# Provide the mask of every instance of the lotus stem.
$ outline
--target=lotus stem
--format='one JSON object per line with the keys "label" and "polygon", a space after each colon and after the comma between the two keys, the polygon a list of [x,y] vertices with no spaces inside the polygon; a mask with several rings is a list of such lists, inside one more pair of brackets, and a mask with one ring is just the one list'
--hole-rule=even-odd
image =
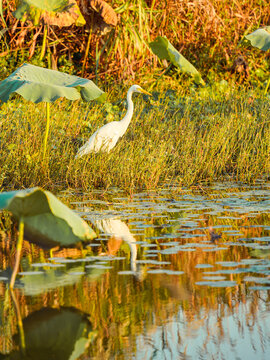
{"label": "lotus stem", "polygon": [[270,78],[269,76],[267,83],[264,93],[264,95],[266,95],[270,84]]}
{"label": "lotus stem", "polygon": [[46,25],[45,24],[44,29],[43,39],[42,46],[40,56],[40,60],[42,60],[45,54],[46,48],[47,35],[48,31],[48,26]]}
{"label": "lotus stem", "polygon": [[20,309],[19,305],[13,290],[11,288],[10,290],[11,296],[15,306],[17,317],[19,331],[20,337],[20,341],[22,353],[25,354],[26,346],[25,341],[25,337],[22,320],[21,316]]}
{"label": "lotus stem", "polygon": [[92,29],[91,28],[89,34],[86,48],[83,62],[82,71],[82,76],[81,74],[82,78],[84,75],[86,63],[89,52],[91,37],[92,33]]}
{"label": "lotus stem", "polygon": [[10,284],[10,289],[13,289],[15,281],[19,266],[20,262],[21,252],[23,242],[24,230],[24,219],[22,216],[19,221],[19,233],[16,250],[16,256],[15,265],[12,274]]}
{"label": "lotus stem", "polygon": [[44,160],[46,155],[47,143],[49,131],[50,121],[50,103],[48,102],[46,102],[46,125],[44,141],[43,150],[43,162]]}

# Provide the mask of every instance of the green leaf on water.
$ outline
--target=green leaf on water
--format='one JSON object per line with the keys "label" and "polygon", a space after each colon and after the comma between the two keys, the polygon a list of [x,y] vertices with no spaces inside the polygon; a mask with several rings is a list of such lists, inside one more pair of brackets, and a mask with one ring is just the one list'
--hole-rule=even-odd
{"label": "green leaf on water", "polygon": [[64,26],[69,26],[73,24],[79,26],[83,26],[86,22],[82,15],[78,6],[75,0],[18,0],[16,9],[13,14],[17,19],[23,21],[30,20],[35,26],[41,24]]}
{"label": "green leaf on water", "polygon": [[198,83],[205,85],[200,73],[198,71],[183,55],[178,52],[168,40],[169,39],[159,36],[154,41],[149,43],[149,45],[154,54],[158,56],[162,60],[167,60],[171,62],[175,66],[181,69],[185,73],[187,73],[194,77],[194,80]]}
{"label": "green leaf on water", "polygon": [[270,26],[267,26],[263,28],[260,28],[256,30],[250,34],[245,36],[245,39],[249,41],[251,44],[253,46],[261,50],[266,51],[270,49]]}
{"label": "green leaf on water", "polygon": [[103,101],[106,94],[101,90],[90,80],[61,72],[36,66],[29,64],[23,64],[4,80],[0,82],[0,100],[7,102],[12,93],[16,93],[21,95],[27,100],[37,103],[43,101],[48,102],[52,102],[61,97],[64,97],[70,100],[75,100],[82,99],[86,101],[94,100]]}
{"label": "green leaf on water", "polygon": [[12,213],[14,217],[18,220],[22,217],[24,218],[25,236],[26,239],[46,248],[58,246],[69,246],[78,242],[90,240],[96,237],[95,233],[87,223],[78,215],[59,200],[51,193],[39,188],[33,188],[31,189],[0,193],[0,209],[6,209]]}

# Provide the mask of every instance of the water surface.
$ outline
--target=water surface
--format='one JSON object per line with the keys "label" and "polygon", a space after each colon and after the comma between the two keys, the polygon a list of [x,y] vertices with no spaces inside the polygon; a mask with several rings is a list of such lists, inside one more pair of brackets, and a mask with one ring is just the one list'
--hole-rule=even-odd
{"label": "water surface", "polygon": [[[83,249],[68,249],[56,250],[51,254],[26,243],[19,276],[12,296],[7,290],[8,267],[12,265],[12,240],[2,233],[0,265],[2,270],[0,277],[0,350],[5,359],[30,358],[38,353],[40,358],[74,359],[256,359],[270,359],[270,314],[269,310],[270,270],[270,184],[261,182],[249,187],[239,184],[216,184],[210,187],[187,189],[173,187],[137,193],[130,198],[116,188],[105,193],[100,190],[90,194],[67,191],[59,195],[93,226],[99,236]],[[25,344],[25,356],[21,352],[23,337]]]}

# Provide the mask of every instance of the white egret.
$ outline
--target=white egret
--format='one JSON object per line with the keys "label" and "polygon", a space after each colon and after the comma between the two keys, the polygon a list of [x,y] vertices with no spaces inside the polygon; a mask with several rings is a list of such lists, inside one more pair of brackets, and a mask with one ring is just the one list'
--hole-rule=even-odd
{"label": "white egret", "polygon": [[96,131],[82,147],[78,151],[75,157],[76,158],[80,157],[87,154],[91,152],[95,152],[104,151],[109,152],[116,144],[119,138],[123,136],[127,129],[131,120],[133,113],[134,107],[132,99],[132,95],[134,92],[143,93],[148,95],[152,95],[143,89],[138,85],[132,85],[129,89],[127,95],[127,105],[128,105],[126,114],[121,121],[114,121],[106,124]]}

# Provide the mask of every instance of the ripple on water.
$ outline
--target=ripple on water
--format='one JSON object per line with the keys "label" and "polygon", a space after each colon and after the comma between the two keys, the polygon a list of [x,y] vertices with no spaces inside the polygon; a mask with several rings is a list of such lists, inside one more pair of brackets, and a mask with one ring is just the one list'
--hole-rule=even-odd
{"label": "ripple on water", "polygon": [[[92,305],[84,308],[93,309],[96,305],[94,301],[98,294],[104,295],[99,304],[101,310],[110,308],[110,319],[102,318],[106,327],[110,329],[114,311],[117,319],[120,302],[124,313],[128,317],[131,304],[142,306],[147,302],[146,312],[155,316],[144,317],[145,327],[141,333],[136,325],[139,317],[136,311],[128,319],[132,333],[127,339],[128,350],[122,347],[116,350],[128,358],[137,355],[131,353],[135,347],[128,342],[141,336],[147,338],[147,346],[153,346],[152,356],[156,350],[154,341],[157,333],[161,328],[156,325],[162,323],[162,336],[158,344],[175,346],[173,339],[177,339],[181,332],[181,344],[175,343],[180,346],[171,354],[177,358],[184,352],[188,359],[190,349],[195,349],[190,358],[196,358],[200,350],[213,348],[216,355],[220,349],[231,346],[231,353],[244,359],[245,355],[235,351],[238,342],[231,343],[231,337],[218,337],[219,330],[216,321],[218,311],[217,307],[221,303],[224,319],[228,320],[229,333],[234,333],[231,327],[237,322],[236,328],[246,329],[253,300],[256,299],[256,310],[253,306],[254,322],[264,326],[260,320],[262,314],[267,312],[267,294],[263,293],[270,290],[270,254],[269,217],[270,210],[269,189],[256,197],[256,188],[249,192],[234,188],[233,193],[228,191],[228,185],[219,184],[223,192],[206,193],[210,188],[204,192],[179,189],[172,195],[168,189],[163,190],[162,197],[156,192],[147,192],[134,195],[132,199],[123,196],[114,189],[106,202],[106,194],[100,191],[96,193],[101,199],[73,203],[81,207],[81,214],[94,225],[94,220],[108,220],[117,218],[128,231],[124,234],[116,232],[111,233],[107,227],[104,232],[98,229],[99,237],[86,246],[88,256],[83,258],[66,258],[52,257],[43,262],[43,257],[35,258],[35,263],[29,266],[27,258],[22,261],[22,268],[35,271],[22,271],[17,283],[19,290],[30,296],[66,286],[72,289],[72,294],[76,296],[82,288],[77,284],[95,282],[90,291],[96,291],[95,296],[83,300]],[[265,335],[261,348],[256,342],[259,327],[255,323],[254,327],[256,351],[254,358],[263,358],[261,350],[267,343],[267,327],[262,328]],[[112,336],[113,331],[108,331],[103,339],[105,343],[124,344]],[[218,242],[209,242],[211,228],[224,235]],[[253,329],[248,323],[248,330],[241,333],[247,344],[251,343],[249,336]],[[212,321],[213,328],[204,327],[203,313]],[[228,306],[230,293],[237,302],[237,309],[233,306]],[[234,291],[237,284],[252,291]],[[200,337],[192,336],[199,325]],[[0,277],[0,281],[8,281],[3,271]],[[199,348],[198,343],[205,334],[205,342]],[[196,308],[191,301],[196,291]],[[49,295],[48,300],[54,301],[54,297]],[[210,358],[214,358],[213,354],[205,354]],[[216,291],[210,288],[223,288]],[[70,294],[68,289],[62,293]],[[146,353],[143,345],[142,354]],[[260,219],[260,211],[264,215]],[[70,296],[66,303],[70,304]],[[162,303],[162,311],[158,308]],[[262,292],[258,297],[257,291]],[[238,312],[242,304],[242,310]]]}

